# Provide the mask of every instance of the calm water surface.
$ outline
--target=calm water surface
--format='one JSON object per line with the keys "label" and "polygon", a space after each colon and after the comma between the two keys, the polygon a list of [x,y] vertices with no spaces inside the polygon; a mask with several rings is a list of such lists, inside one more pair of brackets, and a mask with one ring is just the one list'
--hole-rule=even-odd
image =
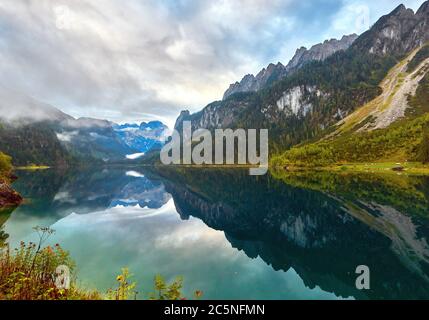
{"label": "calm water surface", "polygon": [[[10,214],[3,226],[3,232],[8,235],[8,242],[15,247],[21,240],[30,241],[36,239],[31,227],[38,226],[49,226],[57,231],[50,240],[51,244],[59,243],[70,252],[78,267],[78,277],[83,286],[105,290],[115,285],[115,277],[122,267],[129,267],[140,291],[150,292],[154,275],[158,273],[171,280],[178,275],[184,276],[185,294],[190,297],[195,289],[203,290],[205,299],[360,299],[429,298],[429,247],[426,239],[429,234],[429,179],[424,177],[411,177],[394,175],[305,173],[297,174],[273,173],[263,177],[250,177],[247,170],[192,169],[107,168],[87,170],[17,172],[20,178],[14,186],[27,199],[26,203]],[[371,271],[371,290],[361,292],[355,288],[355,268],[360,265],[367,265]]]}

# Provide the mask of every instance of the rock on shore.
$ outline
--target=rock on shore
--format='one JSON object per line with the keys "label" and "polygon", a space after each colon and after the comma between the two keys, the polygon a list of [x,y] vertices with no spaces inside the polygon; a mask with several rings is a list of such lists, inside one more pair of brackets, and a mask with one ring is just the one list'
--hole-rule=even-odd
{"label": "rock on shore", "polygon": [[23,200],[21,196],[15,191],[10,187],[9,183],[0,180],[0,210],[4,208],[18,206],[22,201]]}

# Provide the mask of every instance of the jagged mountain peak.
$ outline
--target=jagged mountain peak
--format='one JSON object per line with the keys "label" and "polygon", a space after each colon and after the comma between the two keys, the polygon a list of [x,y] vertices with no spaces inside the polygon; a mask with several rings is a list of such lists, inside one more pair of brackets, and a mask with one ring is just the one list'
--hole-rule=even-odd
{"label": "jagged mountain peak", "polygon": [[365,51],[380,56],[392,55],[395,56],[402,56],[415,49],[421,46],[429,40],[429,1],[426,1],[415,14],[412,9],[407,9],[404,5],[400,5],[391,12],[378,20],[371,29],[363,34],[353,45],[353,47],[364,52]]}
{"label": "jagged mountain peak", "polygon": [[[333,44],[346,41],[354,41],[358,36],[357,34],[353,33],[354,34],[347,35],[343,35],[341,39],[339,40],[334,38],[328,39],[323,42],[323,44]],[[321,44],[317,44],[312,47],[312,48],[323,45]]]}
{"label": "jagged mountain peak", "polygon": [[140,129],[143,130],[153,130],[157,129],[164,130],[168,128],[168,127],[161,122],[162,121],[158,121],[154,120],[156,121],[152,121],[145,123],[147,122],[142,122],[140,125]]}
{"label": "jagged mountain peak", "polygon": [[413,10],[409,8],[405,7],[406,6],[402,4],[397,7],[390,13],[381,18],[376,24],[377,25],[378,23],[382,24],[392,19],[398,19],[396,18],[402,19],[413,18],[415,14]]}
{"label": "jagged mountain peak", "polygon": [[189,110],[182,110],[180,114],[178,118],[177,117],[174,127],[174,129],[180,130],[179,129],[184,121],[189,118],[191,114]]}
{"label": "jagged mountain peak", "polygon": [[299,52],[303,52],[307,51],[307,48],[304,46],[301,47],[296,50],[296,51],[295,55],[301,53]]}
{"label": "jagged mountain peak", "polygon": [[297,49],[295,55],[285,67],[280,61],[277,64],[271,63],[265,68],[260,71],[256,76],[249,74],[243,77],[241,81],[230,85],[229,89],[224,93],[224,99],[226,99],[233,94],[241,92],[251,92],[258,91],[276,81],[280,80],[301,67],[305,64],[312,61],[323,61],[336,52],[342,50],[347,50],[358,37],[355,33],[351,35],[343,36],[340,40],[334,39],[330,39],[315,45],[308,49],[305,47],[301,47]]}
{"label": "jagged mountain peak", "polygon": [[427,14],[429,13],[429,1],[425,1],[427,2],[424,2],[418,10],[416,14],[418,15],[422,15]]}
{"label": "jagged mountain peak", "polygon": [[284,67],[279,61],[277,64],[271,63],[265,68],[264,68],[259,72],[255,78],[258,79],[262,77],[268,72],[272,72],[277,68],[282,68]]}
{"label": "jagged mountain peak", "polygon": [[340,40],[334,39],[325,40],[325,42],[314,45],[308,50],[303,47],[300,49],[304,48],[304,50],[300,50],[297,55],[293,57],[291,61],[286,67],[289,71],[297,68],[310,61],[320,61],[324,60],[333,54],[338,51],[345,50],[352,45],[352,44],[359,36],[355,34],[343,36]]}
{"label": "jagged mountain peak", "polygon": [[399,5],[392,11],[390,15],[396,15],[404,13],[404,12],[408,10],[407,9],[404,4],[401,4]]}

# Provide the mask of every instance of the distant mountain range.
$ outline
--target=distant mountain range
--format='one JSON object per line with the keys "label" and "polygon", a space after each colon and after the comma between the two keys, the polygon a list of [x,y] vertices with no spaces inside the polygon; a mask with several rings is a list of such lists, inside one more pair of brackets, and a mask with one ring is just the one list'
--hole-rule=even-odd
{"label": "distant mountain range", "polygon": [[[131,155],[141,155],[153,149],[161,147],[169,129],[159,121],[138,124],[130,124],[120,125],[109,121],[89,118],[82,118],[76,119],[49,105],[40,102],[27,96],[0,87],[0,95],[3,99],[0,103],[0,150],[12,157],[15,165],[42,164],[46,165],[65,166],[69,164],[127,162],[136,158]],[[10,105],[15,106],[10,111]]]}
{"label": "distant mountain range", "polygon": [[136,124],[132,124],[114,125],[113,128],[117,136],[129,147],[136,150],[140,153],[145,153],[151,150],[156,148],[158,149],[162,147],[167,137],[169,132],[168,127],[159,121],[152,121],[147,123],[143,121],[140,125]]}
{"label": "distant mountain range", "polygon": [[[416,13],[401,4],[390,13],[380,18],[368,31],[357,37],[353,35],[345,37],[341,40],[331,40],[313,47],[309,50],[299,49],[290,63],[285,68],[282,64],[271,65],[256,76],[246,76],[242,81],[231,86],[226,93],[223,100],[211,103],[197,113],[192,114],[188,111],[182,111],[174,127],[180,131],[183,121],[192,121],[193,129],[204,128],[211,130],[218,128],[241,128],[270,129],[270,155],[281,154],[292,147],[306,142],[329,138],[331,133],[336,131],[345,119],[355,113],[362,116],[356,124],[356,129],[347,132],[354,136],[360,126],[368,126],[376,115],[379,119],[377,129],[395,124],[399,121],[411,121],[429,112],[429,69],[424,64],[429,55],[426,45],[429,41],[429,1],[425,1]],[[427,125],[422,119],[414,133],[413,146],[422,141],[422,127]],[[371,101],[382,101],[379,110],[372,114],[363,112]],[[416,153],[402,149],[403,153],[402,159],[411,159]],[[408,141],[401,137],[396,145],[407,145]],[[368,149],[363,149],[355,152],[362,154],[368,153]],[[392,105],[396,107],[387,112],[382,111]],[[386,93],[394,100],[382,99]],[[395,93],[400,89],[401,97]],[[394,70],[400,71],[392,76]]]}

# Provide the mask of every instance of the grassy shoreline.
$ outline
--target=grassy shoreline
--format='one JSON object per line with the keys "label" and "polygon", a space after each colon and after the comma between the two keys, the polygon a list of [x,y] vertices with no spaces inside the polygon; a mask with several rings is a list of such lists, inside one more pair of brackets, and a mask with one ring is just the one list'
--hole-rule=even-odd
{"label": "grassy shoreline", "polygon": [[405,162],[401,163],[391,162],[372,162],[370,163],[351,163],[337,164],[325,166],[314,166],[316,167],[306,166],[286,165],[282,167],[270,167],[276,170],[283,170],[292,172],[307,171],[343,172],[348,172],[357,173],[361,172],[368,173],[402,174],[417,175],[429,175],[429,165],[425,165],[421,163],[413,162]]}
{"label": "grassy shoreline", "polygon": [[[308,172],[313,171],[338,172],[359,172],[390,173],[394,174],[403,173],[417,175],[429,175],[429,164],[424,164],[416,162],[389,162],[358,162],[342,163],[323,166],[311,166],[297,165],[292,163],[283,165],[270,165],[269,170],[283,170],[291,172],[300,172],[304,171]],[[210,169],[242,169],[257,168],[257,165],[247,165],[172,165],[166,167],[172,167],[180,169],[185,168]],[[53,169],[53,167],[41,165],[33,165],[29,166],[14,167],[15,170],[33,171]],[[164,165],[155,164],[153,165],[141,164],[143,165],[138,165],[128,166],[134,168],[151,166],[158,167],[163,167]],[[116,167],[116,165],[112,165],[112,167]]]}
{"label": "grassy shoreline", "polygon": [[24,170],[31,171],[42,170],[46,170],[51,168],[50,166],[40,165],[30,165],[28,166],[22,166],[14,167],[14,170]]}
{"label": "grassy shoreline", "polygon": [[[280,166],[272,165],[269,166],[269,170],[282,170],[292,172],[309,172],[313,171],[336,172],[346,172],[357,173],[361,172],[368,173],[404,174],[417,175],[429,175],[429,164],[424,164],[417,162],[351,162],[349,163],[344,163],[321,166],[301,166],[293,164],[288,164]],[[259,167],[254,165],[176,165],[173,167],[177,168],[216,169],[246,169]]]}

